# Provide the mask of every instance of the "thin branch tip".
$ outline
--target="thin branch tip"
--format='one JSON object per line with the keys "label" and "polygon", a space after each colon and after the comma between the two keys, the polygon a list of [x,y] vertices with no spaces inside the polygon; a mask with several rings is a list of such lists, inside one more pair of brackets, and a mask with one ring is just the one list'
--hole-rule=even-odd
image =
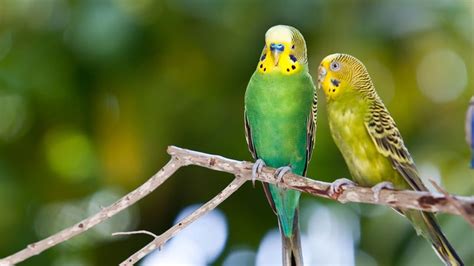
{"label": "thin branch tip", "polygon": [[177,147],[173,145],[171,145],[167,146],[167,150],[166,148],[168,154],[172,155],[172,153],[179,147]]}
{"label": "thin branch tip", "polygon": [[116,232],[112,233],[112,236],[119,236],[130,235],[141,234],[145,234],[151,236],[155,238],[157,238],[159,237],[155,234],[149,231],[143,230],[138,230],[140,231],[136,231],[120,232]]}

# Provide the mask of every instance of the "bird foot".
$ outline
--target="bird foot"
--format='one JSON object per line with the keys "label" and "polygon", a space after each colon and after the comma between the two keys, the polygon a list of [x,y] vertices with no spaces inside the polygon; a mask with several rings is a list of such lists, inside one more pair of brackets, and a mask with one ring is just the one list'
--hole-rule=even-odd
{"label": "bird foot", "polygon": [[344,190],[343,186],[344,187],[352,187],[356,185],[354,182],[346,178],[342,178],[335,180],[331,185],[329,189],[328,194],[332,199],[337,200]]}
{"label": "bird foot", "polygon": [[255,183],[257,176],[259,176],[262,171],[262,168],[267,165],[265,163],[262,159],[257,159],[252,168],[252,183],[253,187],[255,187]]}
{"label": "bird foot", "polygon": [[382,189],[388,189],[393,190],[394,188],[394,187],[393,183],[386,181],[379,183],[374,186],[371,189],[373,193],[374,191],[374,198],[377,203],[379,200],[380,193]]}
{"label": "bird foot", "polygon": [[274,176],[275,176],[276,180],[277,180],[277,184],[275,185],[279,186],[279,185],[283,180],[283,176],[292,170],[291,166],[285,166],[283,167],[277,168],[277,169]]}

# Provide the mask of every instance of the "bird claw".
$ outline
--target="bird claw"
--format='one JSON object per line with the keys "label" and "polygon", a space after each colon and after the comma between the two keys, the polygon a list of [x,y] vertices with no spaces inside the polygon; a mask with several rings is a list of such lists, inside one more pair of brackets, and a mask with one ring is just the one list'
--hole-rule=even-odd
{"label": "bird claw", "polygon": [[343,187],[352,187],[356,185],[354,182],[346,178],[341,178],[336,180],[332,183],[331,184],[329,189],[328,194],[332,199],[337,200],[342,192],[344,191]]}
{"label": "bird claw", "polygon": [[393,183],[386,181],[379,183],[372,187],[371,189],[374,194],[374,198],[377,203],[379,201],[379,197],[382,189],[388,189],[393,190],[394,188],[394,187]]}
{"label": "bird claw", "polygon": [[283,180],[283,176],[292,170],[291,166],[286,166],[278,168],[277,169],[274,175],[277,181],[277,184],[275,185],[279,186],[279,185],[282,181]]}
{"label": "bird claw", "polygon": [[252,168],[252,183],[253,187],[255,187],[255,183],[257,176],[259,176],[262,171],[262,168],[267,165],[265,163],[262,159],[257,159]]}

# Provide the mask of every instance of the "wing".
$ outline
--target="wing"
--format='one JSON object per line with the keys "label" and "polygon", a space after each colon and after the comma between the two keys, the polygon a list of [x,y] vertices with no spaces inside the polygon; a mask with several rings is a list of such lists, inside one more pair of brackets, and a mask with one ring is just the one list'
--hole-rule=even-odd
{"label": "wing", "polygon": [[377,99],[372,104],[369,109],[369,113],[365,120],[365,125],[372,140],[376,146],[377,150],[390,160],[393,166],[404,178],[414,190],[423,191],[427,191],[427,189],[420,178],[415,165],[409,153],[404,144],[400,133],[393,119],[381,101]]}
{"label": "wing", "polygon": [[[254,160],[257,160],[258,158],[253,142],[250,124],[249,124],[246,111],[245,109],[244,114],[245,135],[248,148]],[[268,183],[263,183],[262,181],[262,183],[266,198],[275,214],[277,213],[276,211],[275,204],[272,198]]]}
{"label": "wing", "polygon": [[312,156],[312,154],[314,147],[316,134],[317,122],[317,91],[314,87],[313,89],[314,91],[312,103],[312,107],[309,116],[308,114],[307,129],[307,139],[306,144],[307,142],[306,153],[306,163],[305,168],[302,175],[306,175],[306,172],[310,161]]}
{"label": "wing", "polygon": [[252,139],[251,131],[250,126],[248,122],[246,110],[244,112],[244,116],[245,134],[246,140],[248,147],[249,150],[254,160],[257,160],[258,157],[257,156],[254,145]]}

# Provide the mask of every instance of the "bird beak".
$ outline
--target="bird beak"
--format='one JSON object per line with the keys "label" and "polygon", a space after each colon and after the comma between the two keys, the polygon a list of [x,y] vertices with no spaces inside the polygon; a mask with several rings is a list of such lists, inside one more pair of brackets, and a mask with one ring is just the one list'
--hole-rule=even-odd
{"label": "bird beak", "polygon": [[271,50],[271,55],[275,66],[278,66],[279,61],[280,57],[281,51],[277,50],[273,50],[272,52]]}
{"label": "bird beak", "polygon": [[283,44],[279,43],[272,43],[271,42],[270,47],[271,56],[273,60],[275,66],[279,66],[278,65],[281,53],[284,51],[285,47]]}

